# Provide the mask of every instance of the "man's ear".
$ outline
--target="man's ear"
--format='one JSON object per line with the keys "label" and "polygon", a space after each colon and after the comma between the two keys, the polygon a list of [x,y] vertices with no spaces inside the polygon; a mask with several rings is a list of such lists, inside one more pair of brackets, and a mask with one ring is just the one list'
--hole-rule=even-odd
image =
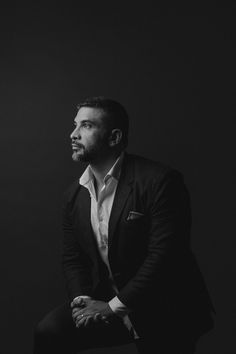
{"label": "man's ear", "polygon": [[109,140],[109,144],[111,147],[115,147],[114,146],[119,144],[121,142],[122,136],[122,131],[119,129],[113,129],[110,135]]}

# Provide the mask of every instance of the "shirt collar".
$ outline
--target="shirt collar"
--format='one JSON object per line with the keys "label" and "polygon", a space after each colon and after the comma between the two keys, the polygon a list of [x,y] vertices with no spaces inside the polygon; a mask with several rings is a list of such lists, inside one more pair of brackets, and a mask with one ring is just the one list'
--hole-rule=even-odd
{"label": "shirt collar", "polygon": [[[108,179],[109,180],[112,177],[116,179],[118,181],[120,176],[122,163],[124,158],[124,152],[122,152],[113,165],[104,178],[104,185]],[[91,180],[92,183],[94,179],[94,175],[92,169],[90,165],[88,165],[81,177],[80,176],[79,183],[83,186],[87,185]]]}

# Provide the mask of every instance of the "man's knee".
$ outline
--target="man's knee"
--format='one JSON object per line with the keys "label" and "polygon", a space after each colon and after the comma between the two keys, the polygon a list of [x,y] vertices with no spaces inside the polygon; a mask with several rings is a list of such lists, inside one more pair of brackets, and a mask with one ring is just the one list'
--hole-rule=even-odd
{"label": "man's knee", "polygon": [[36,325],[35,330],[35,337],[47,337],[56,336],[61,334],[61,331],[59,323],[57,323],[57,321],[49,316],[46,316]]}

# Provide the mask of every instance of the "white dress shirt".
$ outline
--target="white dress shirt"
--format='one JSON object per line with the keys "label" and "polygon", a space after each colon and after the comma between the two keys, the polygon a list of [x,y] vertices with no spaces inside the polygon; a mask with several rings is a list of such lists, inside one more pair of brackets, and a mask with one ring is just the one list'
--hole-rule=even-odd
{"label": "white dress shirt", "polygon": [[[91,199],[91,224],[97,243],[98,249],[102,259],[108,268],[112,287],[117,294],[118,290],[114,282],[108,258],[108,227],[110,215],[116,191],[120,175],[122,162],[124,157],[124,152],[118,158],[103,180],[104,183],[100,191],[96,197],[96,193],[94,183],[94,175],[90,165],[88,166],[80,178],[79,183],[83,186],[88,189]],[[109,306],[115,314],[123,318],[123,320],[128,329],[133,332],[135,338],[138,338],[137,334],[134,329],[127,315],[129,311],[127,307],[116,296],[109,301]]]}

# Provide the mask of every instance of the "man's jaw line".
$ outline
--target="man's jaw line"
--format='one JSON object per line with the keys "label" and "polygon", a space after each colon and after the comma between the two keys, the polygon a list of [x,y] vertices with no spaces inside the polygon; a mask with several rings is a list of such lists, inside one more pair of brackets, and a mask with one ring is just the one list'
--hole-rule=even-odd
{"label": "man's jaw line", "polygon": [[72,158],[74,162],[83,162],[83,158],[84,146],[82,144],[78,143],[73,143],[71,144],[72,150]]}

